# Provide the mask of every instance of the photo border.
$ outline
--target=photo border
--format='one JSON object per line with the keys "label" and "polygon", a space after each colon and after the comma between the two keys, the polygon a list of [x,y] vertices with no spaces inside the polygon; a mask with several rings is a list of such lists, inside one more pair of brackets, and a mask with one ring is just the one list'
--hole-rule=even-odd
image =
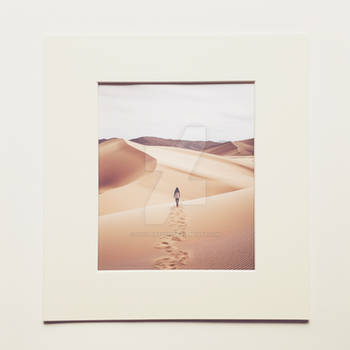
{"label": "photo border", "polygon": [[[308,42],[301,36],[243,35],[239,36],[176,37],[49,37],[45,44],[45,180],[44,251],[44,284],[43,321],[179,319],[262,319],[307,320],[309,316],[308,289],[308,121]],[[96,145],[98,134],[97,82],[106,81],[138,82],[195,81],[221,81],[255,81],[255,270],[231,270],[97,271],[98,151]]]}

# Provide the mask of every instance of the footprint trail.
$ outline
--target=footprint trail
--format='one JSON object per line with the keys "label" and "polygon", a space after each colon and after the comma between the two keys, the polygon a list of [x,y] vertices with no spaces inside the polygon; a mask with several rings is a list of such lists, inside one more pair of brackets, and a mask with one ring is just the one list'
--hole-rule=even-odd
{"label": "footprint trail", "polygon": [[168,221],[172,231],[161,236],[160,241],[154,248],[160,249],[165,251],[165,255],[161,257],[156,259],[154,263],[154,268],[159,269],[175,269],[183,267],[185,265],[188,258],[188,253],[182,250],[176,246],[176,242],[183,241],[186,237],[186,232],[187,222],[185,213],[183,207],[179,206],[180,207],[172,207],[169,214]]}

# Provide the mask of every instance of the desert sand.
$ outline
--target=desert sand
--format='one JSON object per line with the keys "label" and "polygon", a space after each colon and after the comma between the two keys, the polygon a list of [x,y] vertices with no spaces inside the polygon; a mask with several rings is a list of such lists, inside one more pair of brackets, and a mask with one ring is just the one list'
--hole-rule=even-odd
{"label": "desert sand", "polygon": [[[171,142],[157,140],[156,145],[148,145],[154,141],[142,138],[142,143],[120,139],[105,140],[99,144],[99,254],[98,266],[99,270],[136,269],[254,269],[254,140],[205,144],[203,152],[195,149],[203,149],[203,145],[190,142],[180,147]],[[173,193],[177,186],[181,192],[180,206],[176,208]]]}

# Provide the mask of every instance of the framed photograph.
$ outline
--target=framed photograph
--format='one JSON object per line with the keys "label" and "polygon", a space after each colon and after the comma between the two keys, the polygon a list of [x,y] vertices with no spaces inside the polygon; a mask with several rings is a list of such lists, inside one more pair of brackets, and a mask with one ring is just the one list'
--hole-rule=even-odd
{"label": "framed photograph", "polygon": [[45,164],[44,321],[179,319],[262,319],[307,320],[309,316],[308,297],[308,145],[307,133],[308,83],[308,43],[302,36],[244,36],[223,37],[49,37],[45,45]]}
{"label": "framed photograph", "polygon": [[98,270],[147,270],[151,269],[254,270],[254,82],[236,82],[193,82],[109,83],[99,82],[98,91],[99,115],[99,235]]}

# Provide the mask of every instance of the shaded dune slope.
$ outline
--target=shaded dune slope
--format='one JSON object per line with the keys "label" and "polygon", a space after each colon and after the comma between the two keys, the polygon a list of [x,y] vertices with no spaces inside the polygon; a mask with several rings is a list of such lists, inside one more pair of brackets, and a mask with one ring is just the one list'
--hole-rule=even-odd
{"label": "shaded dune slope", "polygon": [[127,144],[123,139],[112,139],[99,144],[99,192],[101,193],[111,188],[125,185],[135,180],[141,176],[147,171],[153,171],[157,165],[157,161],[155,159],[139,150],[136,149]]}

